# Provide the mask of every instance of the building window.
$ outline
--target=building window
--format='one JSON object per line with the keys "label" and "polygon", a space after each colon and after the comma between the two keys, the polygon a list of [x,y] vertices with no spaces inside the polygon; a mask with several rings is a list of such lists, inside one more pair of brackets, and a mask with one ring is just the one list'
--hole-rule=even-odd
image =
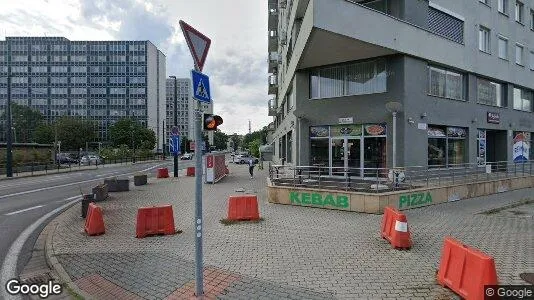
{"label": "building window", "polygon": [[289,131],[287,134],[287,147],[286,162],[288,163],[292,163],[292,131]]}
{"label": "building window", "polygon": [[319,69],[312,71],[310,77],[310,99],[330,98],[344,96],[369,94],[386,92],[387,88],[386,81],[386,65],[385,60],[378,60],[353,64]]}
{"label": "building window", "polygon": [[28,82],[28,77],[12,77],[11,79],[11,83],[14,84],[27,84]]}
{"label": "building window", "polygon": [[530,29],[533,30],[534,30],[534,11],[532,8],[530,11]]}
{"label": "building window", "polygon": [[[31,94],[34,95],[46,95],[48,93],[47,88],[31,88]],[[32,102],[33,104],[33,101]]]}
{"label": "building window", "polygon": [[521,45],[520,44],[516,44],[516,64],[523,66],[523,55],[524,47]]}
{"label": "building window", "polygon": [[515,8],[515,20],[520,23],[523,24],[524,20],[523,9],[524,11],[524,5],[522,2],[518,1],[516,1]]}
{"label": "building window", "polygon": [[509,13],[508,6],[508,0],[498,0],[498,11],[506,15],[510,14]]}
{"label": "building window", "polygon": [[374,0],[370,1],[365,1],[362,3],[363,5],[376,10],[380,11],[384,13],[388,13],[387,6],[387,0]]}
{"label": "building window", "polygon": [[12,56],[12,61],[15,62],[27,62],[28,60],[28,56],[24,55],[16,55]]}
{"label": "building window", "polygon": [[477,103],[501,107],[503,106],[503,99],[505,95],[503,85],[499,83],[494,82],[481,78],[477,78]]}
{"label": "building window", "polygon": [[66,77],[51,77],[50,79],[50,83],[53,84],[67,84],[68,82],[68,78]]}
{"label": "building window", "polygon": [[479,50],[488,53],[490,53],[490,29],[486,28],[482,26],[479,26]]}
{"label": "building window", "polygon": [[532,111],[532,107],[533,93],[532,91],[526,89],[518,88],[514,87],[513,94],[513,108],[517,110],[528,111],[528,112]]}
{"label": "building window", "polygon": [[533,70],[534,72],[534,51],[531,51],[529,57],[530,55],[530,60],[529,58],[530,64],[529,62],[530,66],[530,70]]}
{"label": "building window", "polygon": [[428,137],[428,167],[453,167],[466,162],[466,145],[467,129],[459,127],[429,126],[427,131]]}
{"label": "building window", "polygon": [[464,75],[456,72],[431,66],[429,66],[429,95],[435,96],[459,100],[465,100],[464,87]]}
{"label": "building window", "polygon": [[504,59],[508,59],[508,39],[504,37],[500,36],[498,38],[498,54],[499,58]]}

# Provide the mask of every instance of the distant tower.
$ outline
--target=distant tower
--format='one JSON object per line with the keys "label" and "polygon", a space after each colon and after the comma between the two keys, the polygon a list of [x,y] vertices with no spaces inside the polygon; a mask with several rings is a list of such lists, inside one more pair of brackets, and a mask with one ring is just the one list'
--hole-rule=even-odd
{"label": "distant tower", "polygon": [[248,123],[248,129],[249,127],[248,132],[250,135],[251,131],[251,121],[249,118]]}

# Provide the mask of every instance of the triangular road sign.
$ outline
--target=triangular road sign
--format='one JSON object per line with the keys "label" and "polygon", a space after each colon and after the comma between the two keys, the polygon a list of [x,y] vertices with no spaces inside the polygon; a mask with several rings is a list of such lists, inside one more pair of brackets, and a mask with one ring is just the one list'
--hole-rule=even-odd
{"label": "triangular road sign", "polygon": [[207,55],[211,42],[211,40],[207,37],[183,21],[181,19],[179,22],[183,33],[195,63],[199,70],[202,71]]}

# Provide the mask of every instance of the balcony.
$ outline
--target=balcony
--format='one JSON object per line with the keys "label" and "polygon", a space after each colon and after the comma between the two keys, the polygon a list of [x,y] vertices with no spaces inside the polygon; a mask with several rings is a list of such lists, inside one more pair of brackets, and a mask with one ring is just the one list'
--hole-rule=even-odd
{"label": "balcony", "polygon": [[277,51],[278,49],[278,32],[275,30],[269,30],[268,33],[268,51]]}
{"label": "balcony", "polygon": [[269,100],[268,101],[268,116],[275,116],[277,115],[276,104],[276,98],[274,98]]}
{"label": "balcony", "polygon": [[268,72],[271,73],[276,73],[277,67],[278,69],[278,64],[281,62],[280,57],[280,55],[276,52],[271,52],[269,53],[268,64]]}
{"label": "balcony", "polygon": [[277,75],[278,74],[273,74],[268,77],[268,94],[276,94],[278,90]]}

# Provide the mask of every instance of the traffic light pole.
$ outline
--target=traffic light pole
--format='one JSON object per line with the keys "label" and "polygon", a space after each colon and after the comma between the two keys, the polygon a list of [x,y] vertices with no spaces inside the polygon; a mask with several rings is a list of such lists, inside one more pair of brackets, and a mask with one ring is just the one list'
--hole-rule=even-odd
{"label": "traffic light pole", "polygon": [[[195,132],[196,138],[195,147],[196,167],[195,165],[196,186],[195,209],[195,225],[196,230],[195,239],[195,261],[196,265],[195,272],[196,291],[195,295],[199,297],[203,296],[203,265],[202,232],[203,221],[202,218],[202,178],[203,174],[202,165],[202,114],[200,101],[196,100],[197,108],[195,118]],[[194,69],[198,71],[196,64]]]}

